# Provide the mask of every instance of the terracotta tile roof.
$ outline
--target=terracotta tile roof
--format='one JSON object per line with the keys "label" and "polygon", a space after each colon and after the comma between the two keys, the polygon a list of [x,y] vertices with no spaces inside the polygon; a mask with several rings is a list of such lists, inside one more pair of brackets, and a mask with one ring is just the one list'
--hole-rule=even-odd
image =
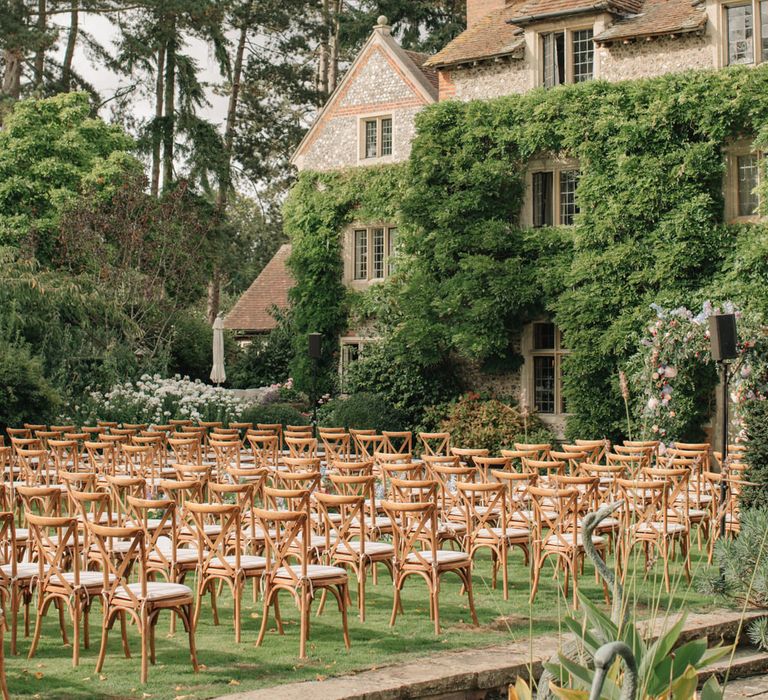
{"label": "terracotta tile roof", "polygon": [[224,320],[224,327],[228,329],[248,331],[267,331],[276,327],[277,321],[269,314],[271,307],[285,308],[288,304],[288,293],[295,283],[286,265],[291,252],[291,244],[283,244],[249,288],[245,291]]}
{"label": "terracotta tile roof", "polygon": [[643,36],[652,36],[675,33],[682,33],[700,30],[706,25],[707,19],[704,4],[695,5],[689,0],[645,0],[640,13],[616,23],[594,38],[596,42],[601,42],[632,38]]}
{"label": "terracotta tile roof", "polygon": [[524,45],[524,38],[518,27],[509,24],[508,20],[517,13],[516,9],[520,6],[521,2],[515,2],[509,7],[491,12],[472,27],[466,30],[454,39],[438,53],[426,62],[427,67],[447,66],[522,52]]}
{"label": "terracotta tile roof", "polygon": [[436,70],[425,65],[427,61],[432,57],[428,54],[408,50],[404,50],[404,52],[416,65],[435,89],[439,89],[439,81],[438,74]]}
{"label": "terracotta tile roof", "polygon": [[525,24],[554,15],[565,13],[569,14],[583,12],[610,12],[622,14],[633,14],[639,12],[644,0],[526,0],[515,4],[515,11],[509,20],[519,25]]}

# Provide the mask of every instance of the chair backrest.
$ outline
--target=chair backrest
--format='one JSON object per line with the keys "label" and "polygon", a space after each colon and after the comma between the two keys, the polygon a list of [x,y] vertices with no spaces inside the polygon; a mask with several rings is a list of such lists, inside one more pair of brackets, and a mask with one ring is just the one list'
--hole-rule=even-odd
{"label": "chair backrest", "polygon": [[422,447],[422,451],[424,455],[442,456],[446,456],[450,454],[450,433],[446,432],[436,432],[432,433],[426,432],[419,432],[418,437]]}
{"label": "chair backrest", "polygon": [[146,495],[146,480],[142,477],[120,476],[112,477],[108,475],[105,478],[109,487],[116,519],[117,526],[122,526],[126,524],[126,519],[129,515],[130,511],[128,500],[129,495],[135,498],[144,498]]}
{"label": "chair backrest", "polygon": [[408,480],[420,480],[422,477],[422,468],[421,463],[416,463],[407,462],[403,463],[384,463],[379,466],[379,472],[384,492],[387,498],[398,500],[391,494],[391,482],[393,479]]}
{"label": "chair backrest", "polygon": [[254,510],[255,506],[255,497],[257,493],[261,494],[263,482],[246,481],[242,483],[213,483],[209,485],[209,494],[211,503],[218,504],[226,504],[232,502],[240,508],[240,516],[241,524],[249,530],[251,535],[251,541],[255,540],[256,535]]}
{"label": "chair backrest", "polygon": [[402,479],[392,478],[390,481],[390,492],[388,495],[389,500],[396,502],[405,502],[409,503],[420,502],[428,502],[437,505],[437,493],[439,485],[436,481],[419,479]]}
{"label": "chair backrest", "polygon": [[550,443],[514,443],[515,449],[519,451],[536,452],[535,460],[548,460],[552,446]]}
{"label": "chair backrest", "polygon": [[51,479],[47,468],[49,455],[48,451],[44,449],[29,449],[16,447],[16,453],[17,461],[21,471],[22,480],[29,484],[50,483]]}
{"label": "chair backrest", "polygon": [[382,431],[382,435],[384,439],[383,451],[393,453],[412,453],[413,449],[413,434],[409,431]]}
{"label": "chair backrest", "polygon": [[60,489],[54,486],[40,486],[18,485],[15,492],[20,496],[26,512],[36,512],[42,516],[55,517],[62,515],[62,502],[64,498],[64,492]]}
{"label": "chair backrest", "polygon": [[556,475],[552,477],[553,483],[557,489],[563,490],[572,488],[578,490],[577,507],[580,515],[584,515],[597,507],[598,500],[599,478],[591,475],[585,475]]}
{"label": "chair backrest", "polygon": [[290,457],[299,458],[317,458],[317,439],[312,437],[290,437],[286,436],[285,441]]}
{"label": "chair backrest", "polygon": [[64,471],[77,470],[79,465],[80,451],[79,445],[76,440],[72,440],[52,438],[47,441],[48,448],[50,452],[57,473]]}
{"label": "chair backrest", "polygon": [[96,441],[85,441],[84,445],[90,468],[100,474],[114,474],[116,459],[117,444],[100,439]]}
{"label": "chair backrest", "polygon": [[326,461],[345,461],[349,459],[351,446],[349,433],[343,432],[329,432],[325,429],[321,429],[319,433],[321,439],[324,447]]}
{"label": "chair backrest", "polygon": [[[102,595],[105,599],[105,606],[119,596],[123,600],[129,600],[133,609],[138,609],[147,598],[147,554],[144,531],[139,527],[118,527],[88,523],[87,527],[100,559],[100,567],[103,573],[103,588]],[[137,577],[141,595],[137,596],[134,590],[129,586],[132,576]],[[128,547],[115,547],[114,542],[129,542]]]}
{"label": "chair backrest", "polygon": [[589,461],[593,463],[600,463],[604,458],[606,452],[610,451],[611,445],[609,440],[603,439],[574,439],[574,444],[580,447],[588,449],[591,453]]}
{"label": "chair backrest", "polygon": [[487,457],[489,454],[489,450],[480,448],[466,448],[452,447],[450,451],[453,456],[458,456],[462,463],[468,466],[474,466],[474,457]]}
{"label": "chair backrest", "polygon": [[575,536],[578,530],[578,490],[573,488],[562,489],[554,488],[543,488],[536,486],[530,486],[528,490],[533,508],[534,517],[532,522],[535,539],[542,543],[553,541],[548,538],[555,538],[553,543],[559,547],[572,548],[575,543]]}
{"label": "chair backrest", "polygon": [[671,466],[669,467],[646,468],[643,472],[647,478],[652,480],[665,481],[667,485],[667,517],[677,522],[688,524],[690,511],[691,495],[688,488],[691,472],[687,466],[677,467]]}
{"label": "chair backrest", "polygon": [[129,496],[125,499],[130,513],[130,519],[123,523],[122,527],[136,527],[142,530],[144,542],[144,547],[148,555],[151,569],[158,570],[168,573],[172,572],[176,565],[177,549],[179,545],[179,525],[177,504],[171,499],[149,499]]}
{"label": "chair backrest", "polygon": [[321,460],[316,457],[307,458],[293,457],[282,457],[282,465],[286,467],[288,471],[294,472],[313,471],[319,471],[321,466]]}
{"label": "chair backrest", "polygon": [[382,501],[381,507],[390,520],[392,527],[392,540],[395,551],[395,565],[402,565],[406,560],[419,564],[424,568],[431,571],[433,562],[437,561],[437,508],[435,502],[406,502]]}
{"label": "chair backrest", "polygon": [[507,528],[508,506],[507,502],[508,492],[506,486],[500,482],[490,483],[486,482],[482,483],[457,481],[456,486],[459,497],[458,506],[463,514],[468,534],[482,530],[484,535],[491,534],[493,527],[500,527],[503,533]]}
{"label": "chair backrest", "polygon": [[357,455],[363,460],[372,460],[376,452],[381,452],[384,442],[384,436],[375,434],[373,431],[350,431],[353,436],[356,448]]}
{"label": "chair backrest", "polygon": [[479,476],[481,481],[486,483],[490,481],[491,471],[496,470],[501,470],[506,471],[511,470],[511,460],[507,457],[499,457],[477,456],[473,458],[473,462],[478,471]]}
{"label": "chair backrest", "polygon": [[157,447],[152,445],[128,444],[121,445],[122,464],[127,475],[131,477],[140,477],[146,479],[154,480],[157,474],[156,463],[157,451]]}
{"label": "chair backrest", "polygon": [[246,437],[253,453],[255,465],[259,467],[274,468],[279,464],[280,442],[280,438],[277,434],[263,435],[255,435],[249,432]]}
{"label": "chair backrest", "polygon": [[629,533],[629,524],[641,525],[662,522],[662,532],[666,532],[666,528],[668,520],[667,503],[667,497],[669,486],[666,480],[652,480],[618,479],[617,482],[622,499],[625,504],[621,511],[624,518],[624,532]]}
{"label": "chair backrest", "polygon": [[592,476],[598,479],[599,485],[597,493],[598,505],[601,505],[616,501],[619,496],[619,490],[617,480],[626,476],[625,468],[622,464],[612,465],[598,464],[594,464],[590,462],[583,462],[580,466],[579,473],[588,476]]}
{"label": "chair backrest", "polygon": [[239,438],[239,434],[234,435],[232,440],[220,440],[217,433],[215,440],[213,434],[209,440],[209,444],[213,450],[216,463],[217,474],[220,480],[224,476],[230,467],[239,468],[241,461],[241,443]]}
{"label": "chair backrest", "polygon": [[428,462],[425,455],[425,465],[427,465],[427,477],[439,484],[439,500],[440,512],[446,516],[450,514],[453,509],[458,507],[459,496],[456,490],[456,482],[461,481],[468,482],[477,478],[478,470],[473,467],[459,466],[459,458],[439,457],[432,456]]}
{"label": "chair backrest", "polygon": [[11,585],[17,578],[18,568],[14,516],[13,511],[4,511],[0,513],[0,563],[7,565],[7,569],[0,568],[0,586],[7,591],[11,590]]}
{"label": "chair backrest", "polygon": [[630,455],[640,458],[641,468],[649,467],[653,466],[653,458],[656,453],[656,449],[652,446],[616,445],[613,448],[615,454],[622,455]]}
{"label": "chair backrest", "polygon": [[[187,507],[196,537],[198,556],[198,566],[201,571],[198,575],[205,575],[206,571],[211,568],[222,570],[230,577],[234,578],[241,573],[242,540],[241,509],[238,504],[187,502]],[[211,535],[205,526],[212,521],[220,525]],[[228,558],[231,552],[233,559]]]}
{"label": "chair backrest", "polygon": [[552,450],[550,453],[550,458],[554,461],[561,461],[566,463],[568,472],[575,475],[579,470],[581,464],[587,460],[590,454],[588,451],[582,450],[571,451],[569,450],[564,450],[560,451]]}
{"label": "chair backrest", "polygon": [[278,449],[282,449],[283,432],[283,428],[282,424],[278,423],[256,423],[256,429],[260,431],[268,431],[272,434],[278,436]]}
{"label": "chair backrest", "polygon": [[521,473],[509,471],[498,471],[492,471],[492,476],[499,482],[504,485],[507,491],[507,501],[508,521],[515,519],[519,522],[525,522],[530,526],[532,521],[527,507],[530,497],[528,490],[530,486],[535,486],[537,479],[537,474],[527,472]]}
{"label": "chair backrest", "polygon": [[[25,516],[30,533],[34,556],[39,564],[38,583],[45,590],[51,584],[64,589],[68,595],[73,595],[80,585],[80,573],[81,561],[78,528],[78,519],[73,517],[54,517],[36,514],[26,509]],[[71,579],[64,575],[71,565],[73,575]]]}
{"label": "chair backrest", "polygon": [[180,433],[174,433],[174,437],[167,438],[167,443],[170,447],[174,456],[176,462],[184,464],[200,464],[202,461],[202,449],[200,439],[198,435],[187,435]]}
{"label": "chair backrest", "polygon": [[539,479],[545,481],[556,475],[565,475],[566,463],[562,461],[534,460],[523,458],[523,470],[529,472],[534,472],[538,475]]}
{"label": "chair backrest", "polygon": [[[266,574],[267,578],[273,578],[278,569],[285,568],[295,586],[307,579],[307,566],[309,562],[309,493],[304,493],[267,488],[267,503],[273,503],[282,498],[291,506],[288,510],[283,510],[260,508],[255,508],[255,516],[264,535],[265,544]],[[293,559],[299,559],[298,571],[290,565]]]}
{"label": "chair backrest", "polygon": [[[334,561],[338,552],[348,556],[355,552],[362,560],[365,556],[366,528],[365,510],[367,501],[365,495],[337,495],[316,493],[314,497],[316,502],[326,540],[326,548],[325,553],[330,561]],[[353,537],[357,539],[357,545],[352,544]],[[340,517],[331,517],[336,513]]]}
{"label": "chair backrest", "polygon": [[335,472],[342,475],[372,475],[374,466],[373,461],[360,461],[356,462],[340,461],[333,461],[330,466],[330,471],[331,473]]}
{"label": "chair backrest", "polygon": [[646,462],[646,456],[642,454],[620,454],[611,452],[607,452],[605,456],[605,464],[613,466],[621,465],[624,468],[625,472],[630,478],[634,478],[639,474],[641,470],[648,466]]}

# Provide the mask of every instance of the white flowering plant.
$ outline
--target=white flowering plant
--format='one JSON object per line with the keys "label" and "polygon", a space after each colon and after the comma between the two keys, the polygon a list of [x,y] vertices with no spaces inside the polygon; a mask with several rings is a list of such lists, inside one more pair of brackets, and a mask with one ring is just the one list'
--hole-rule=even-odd
{"label": "white flowering plant", "polygon": [[171,378],[145,374],[135,381],[127,381],[116,385],[106,392],[94,391],[89,394],[88,401],[73,407],[72,414],[66,417],[85,424],[99,419],[130,423],[165,424],[171,419],[190,419],[194,421],[235,421],[251,404],[237,397],[230,391],[177,375]]}

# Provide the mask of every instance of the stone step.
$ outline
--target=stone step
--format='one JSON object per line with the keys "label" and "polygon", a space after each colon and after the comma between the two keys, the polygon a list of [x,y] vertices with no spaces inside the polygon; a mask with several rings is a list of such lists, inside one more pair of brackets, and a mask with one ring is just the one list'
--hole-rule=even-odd
{"label": "stone step", "polygon": [[[505,689],[520,676],[538,678],[544,662],[556,653],[562,638],[550,634],[494,647],[446,652],[354,674],[322,680],[283,684],[279,689],[280,700],[393,700],[427,698],[434,700],[459,700],[482,698],[489,694],[506,696]],[[713,645],[720,641],[731,644],[752,620],[765,615],[767,611],[714,611],[708,613],[688,615],[683,636],[685,641],[706,636]],[[274,700],[276,692],[273,687],[225,696],[220,700]],[[667,616],[649,623],[654,633],[672,625],[677,616]],[[744,661],[743,668],[749,668],[749,662]]]}
{"label": "stone step", "polygon": [[731,660],[730,656],[723,659],[709,668],[700,672],[699,676],[700,682],[705,682],[713,673],[722,685],[726,680],[731,681],[761,675],[768,673],[768,653],[758,651],[753,648],[747,648],[743,647],[736,650]]}

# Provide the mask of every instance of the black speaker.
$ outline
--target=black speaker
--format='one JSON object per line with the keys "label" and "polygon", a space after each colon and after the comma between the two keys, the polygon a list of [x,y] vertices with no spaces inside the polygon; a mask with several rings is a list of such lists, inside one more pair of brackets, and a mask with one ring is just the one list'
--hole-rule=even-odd
{"label": "black speaker", "polygon": [[322,345],[322,334],[318,333],[311,333],[308,335],[309,343],[308,347],[309,353],[309,357],[312,359],[317,360],[321,359],[322,353],[321,347]]}
{"label": "black speaker", "polygon": [[738,356],[737,347],[737,339],[736,318],[734,314],[715,314],[710,317],[709,322],[711,353],[714,360],[719,361],[734,359]]}

